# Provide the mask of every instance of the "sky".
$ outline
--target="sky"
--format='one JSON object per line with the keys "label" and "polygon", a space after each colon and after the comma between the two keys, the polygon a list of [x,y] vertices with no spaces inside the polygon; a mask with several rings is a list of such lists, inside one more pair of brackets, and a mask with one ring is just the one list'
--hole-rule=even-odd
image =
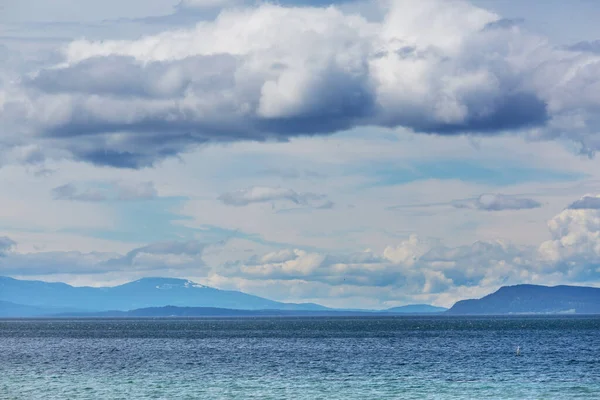
{"label": "sky", "polygon": [[505,285],[524,283],[600,286],[600,161],[600,26],[600,5],[596,1],[422,0],[325,1],[283,0],[273,3],[244,0],[20,0],[0,2],[0,275],[92,286],[110,286],[145,277],[180,277],[221,289],[238,290],[281,301],[314,302],[333,307],[384,308],[419,302],[450,307],[456,300],[483,296]]}

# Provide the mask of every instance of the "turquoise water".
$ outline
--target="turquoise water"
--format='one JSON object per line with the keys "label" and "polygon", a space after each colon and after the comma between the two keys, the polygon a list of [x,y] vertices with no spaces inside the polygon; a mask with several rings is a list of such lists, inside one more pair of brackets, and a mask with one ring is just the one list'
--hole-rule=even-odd
{"label": "turquoise water", "polygon": [[[572,317],[541,318],[529,317],[507,318],[374,317],[370,318],[299,318],[148,320],[0,320],[0,399],[410,399],[600,399],[600,318]],[[514,355],[517,346],[521,346],[521,356]]]}

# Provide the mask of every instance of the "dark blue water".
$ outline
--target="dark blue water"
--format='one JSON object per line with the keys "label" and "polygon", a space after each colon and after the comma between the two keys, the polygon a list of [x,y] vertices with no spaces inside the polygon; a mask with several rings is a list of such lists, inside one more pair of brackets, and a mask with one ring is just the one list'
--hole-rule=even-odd
{"label": "dark blue water", "polygon": [[[317,318],[142,320],[0,320],[0,399],[350,399],[600,399],[600,318],[579,317],[457,318],[391,318]],[[521,356],[514,355],[517,346],[521,346]]]}

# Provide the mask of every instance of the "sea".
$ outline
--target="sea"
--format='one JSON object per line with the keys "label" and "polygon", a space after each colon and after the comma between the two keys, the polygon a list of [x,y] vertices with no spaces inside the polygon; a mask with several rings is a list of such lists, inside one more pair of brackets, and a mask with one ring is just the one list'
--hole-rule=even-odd
{"label": "sea", "polygon": [[0,320],[0,399],[346,399],[600,399],[600,317],[570,316],[462,317],[379,317],[355,317],[188,319],[44,319]]}

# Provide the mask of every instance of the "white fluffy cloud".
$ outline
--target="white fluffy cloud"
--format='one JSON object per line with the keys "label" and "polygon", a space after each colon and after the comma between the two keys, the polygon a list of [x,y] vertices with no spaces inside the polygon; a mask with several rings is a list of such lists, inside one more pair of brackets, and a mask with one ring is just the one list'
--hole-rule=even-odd
{"label": "white fluffy cloud", "polygon": [[482,293],[492,291],[502,285],[522,283],[553,284],[597,282],[600,278],[600,209],[566,209],[548,222],[552,240],[546,241],[537,246],[518,247],[502,241],[479,241],[467,246],[447,247],[437,241],[425,240],[413,235],[395,246],[387,246],[380,255],[369,251],[352,254],[331,254],[298,250],[284,250],[253,257],[245,261],[230,262],[214,271],[223,279],[244,280],[240,285],[253,286],[252,282],[259,281],[312,283],[322,289],[328,288],[333,292],[335,288],[343,288],[355,297],[366,296],[372,288],[381,288],[380,301],[394,301],[403,296],[426,298],[439,304],[450,305],[449,301],[461,298],[460,293]]}
{"label": "white fluffy cloud", "polygon": [[522,279],[527,272],[522,250],[500,242],[477,242],[470,246],[447,248],[435,243],[424,241],[413,235],[407,240],[402,242],[397,246],[391,246],[385,249],[382,254],[376,254],[370,251],[359,253],[342,255],[326,254],[296,250],[280,251],[253,258],[244,262],[230,263],[223,268],[217,270],[220,275],[250,279],[303,280],[318,282],[334,286],[341,285],[372,287],[392,287],[412,295],[420,293],[437,294],[444,292],[455,286],[485,286]]}
{"label": "white fluffy cloud", "polygon": [[595,205],[590,199],[599,198],[595,196],[585,196],[574,203],[577,207],[569,207],[550,220],[548,224],[552,239],[541,244],[539,250],[541,259],[549,262],[561,264],[565,271],[573,275],[580,274],[593,276],[600,273],[600,209],[591,207],[587,208],[581,207],[586,204]]}
{"label": "white fluffy cloud", "polygon": [[[64,150],[75,158],[102,165],[139,168],[203,143],[245,140],[285,140],[295,135],[325,134],[361,125],[404,126],[416,131],[442,134],[487,133],[526,130],[530,137],[545,138],[568,137],[579,142],[585,151],[592,152],[600,146],[600,140],[596,137],[600,56],[588,51],[556,49],[542,39],[522,31],[517,25],[500,23],[502,17],[463,2],[390,0],[372,4],[381,8],[383,18],[375,21],[336,7],[285,7],[268,4],[224,10],[215,21],[200,22],[194,28],[165,32],[136,40],[74,41],[64,50],[64,61],[0,88],[0,107],[5,125],[30,141],[43,136],[45,145]],[[181,3],[191,6],[196,0]]]}

